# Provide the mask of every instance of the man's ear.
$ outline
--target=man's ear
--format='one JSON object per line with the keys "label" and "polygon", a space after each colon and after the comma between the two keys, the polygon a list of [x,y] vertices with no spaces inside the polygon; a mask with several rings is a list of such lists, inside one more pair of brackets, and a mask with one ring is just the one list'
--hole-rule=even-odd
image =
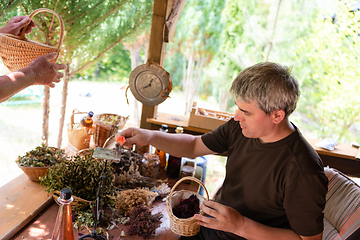
{"label": "man's ear", "polygon": [[285,115],[285,111],[281,109],[277,110],[275,110],[272,112],[273,118],[273,122],[276,124],[278,124],[284,119]]}

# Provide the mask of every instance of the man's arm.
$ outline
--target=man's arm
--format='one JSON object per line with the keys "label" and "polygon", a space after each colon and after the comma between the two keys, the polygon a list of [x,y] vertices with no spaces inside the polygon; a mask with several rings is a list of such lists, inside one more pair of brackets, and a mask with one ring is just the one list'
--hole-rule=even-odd
{"label": "man's arm", "polygon": [[186,157],[193,158],[209,154],[214,154],[202,141],[200,136],[195,136],[187,134],[176,134],[166,133],[158,131],[150,130],[135,128],[129,128],[119,133],[127,139],[123,146],[130,148],[134,145],[151,145],[158,149],[175,156],[180,157]]}
{"label": "man's arm", "polygon": [[40,57],[36,59],[27,67],[0,77],[0,102],[6,101],[9,98],[15,94],[29,86],[34,85],[43,85],[51,87],[55,87],[55,83],[58,83],[63,76],[63,73],[57,71],[68,67],[64,64],[59,64],[49,62],[56,57],[57,53],[56,52]]}
{"label": "man's arm", "polygon": [[234,234],[245,238],[249,240],[264,240],[262,239],[271,240],[322,240],[322,233],[314,236],[301,236],[297,234],[293,231],[289,229],[283,229],[271,227],[262,224],[245,217],[240,214],[239,212],[232,208],[215,202],[209,201],[205,201],[200,207],[204,212],[213,217],[208,217],[197,214],[194,218],[199,220],[198,224],[205,227],[219,230],[233,233]]}

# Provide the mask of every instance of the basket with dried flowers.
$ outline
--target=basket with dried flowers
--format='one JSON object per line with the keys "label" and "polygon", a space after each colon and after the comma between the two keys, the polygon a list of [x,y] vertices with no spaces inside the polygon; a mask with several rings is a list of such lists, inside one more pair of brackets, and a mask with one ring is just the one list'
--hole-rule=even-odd
{"label": "basket with dried flowers", "polygon": [[[170,220],[170,229],[176,234],[184,236],[193,236],[198,233],[200,229],[200,225],[197,224],[197,220],[195,220],[193,216],[185,218],[180,218],[175,215],[173,209],[180,204],[181,200],[189,198],[193,195],[199,200],[198,204],[201,204],[205,199],[204,197],[197,193],[187,190],[182,190],[174,192],[176,188],[182,181],[187,180],[194,181],[198,183],[205,189],[206,195],[206,200],[209,200],[209,196],[208,192],[203,183],[199,180],[193,177],[184,177],[177,181],[172,188],[169,195],[167,197],[166,202],[166,206],[167,210]],[[200,210],[200,214],[204,215],[204,213]]]}
{"label": "basket with dried flowers", "polygon": [[101,113],[103,114],[97,114],[93,116],[94,130],[93,138],[94,140],[95,146],[102,147],[104,146],[104,144],[108,138],[115,134],[117,131],[122,129],[126,123],[129,117],[129,116],[125,117],[115,114],[105,113]]}

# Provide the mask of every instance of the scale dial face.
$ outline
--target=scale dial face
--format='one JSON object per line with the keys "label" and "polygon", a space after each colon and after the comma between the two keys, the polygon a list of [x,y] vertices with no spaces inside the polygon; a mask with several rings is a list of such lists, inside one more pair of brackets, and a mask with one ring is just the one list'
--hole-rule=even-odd
{"label": "scale dial face", "polygon": [[162,68],[152,64],[151,65],[143,64],[135,68],[131,73],[129,79],[129,86],[131,91],[136,99],[146,105],[153,106],[157,105],[163,102],[167,98],[168,94],[163,91],[167,89],[169,82],[169,75]]}

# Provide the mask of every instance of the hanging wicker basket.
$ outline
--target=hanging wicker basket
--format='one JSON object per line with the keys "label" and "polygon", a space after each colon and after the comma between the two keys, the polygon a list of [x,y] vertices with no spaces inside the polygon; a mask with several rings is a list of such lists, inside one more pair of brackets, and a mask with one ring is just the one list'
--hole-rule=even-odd
{"label": "hanging wicker basket", "polygon": [[[185,199],[189,197],[194,194],[199,200],[201,204],[205,199],[204,197],[197,193],[190,191],[186,190],[182,190],[174,192],[175,188],[184,180],[189,180],[194,181],[200,184],[204,189],[206,193],[206,200],[209,200],[209,196],[208,192],[203,183],[199,180],[193,177],[184,177],[177,181],[176,183],[172,188],[166,200],[166,206],[167,210],[170,220],[170,228],[174,233],[179,235],[188,237],[196,235],[200,229],[200,225],[197,224],[197,220],[194,219],[194,217],[186,218],[178,218],[173,214],[172,209],[179,204],[181,199]],[[200,214],[205,216],[205,213],[201,211]]]}
{"label": "hanging wicker basket", "polygon": [[32,61],[41,56],[46,55],[53,52],[57,52],[57,55],[55,59],[51,60],[52,63],[55,63],[59,55],[61,46],[63,41],[64,31],[64,23],[60,15],[54,11],[49,9],[44,8],[40,8],[31,13],[28,18],[32,19],[37,13],[44,12],[49,12],[55,15],[59,19],[60,29],[60,35],[58,45],[57,47],[53,47],[48,45],[31,40],[25,38],[25,32],[28,27],[24,27],[21,32],[20,36],[16,36],[11,34],[0,33],[0,55],[1,59],[4,64],[10,71],[15,71],[27,67]]}
{"label": "hanging wicker basket", "polygon": [[98,114],[94,115],[93,119],[94,127],[94,132],[93,137],[95,146],[98,147],[103,147],[107,139],[116,133],[117,131],[122,129],[125,125],[129,117],[129,116],[125,117],[115,114],[105,113],[101,113],[103,114]]}

